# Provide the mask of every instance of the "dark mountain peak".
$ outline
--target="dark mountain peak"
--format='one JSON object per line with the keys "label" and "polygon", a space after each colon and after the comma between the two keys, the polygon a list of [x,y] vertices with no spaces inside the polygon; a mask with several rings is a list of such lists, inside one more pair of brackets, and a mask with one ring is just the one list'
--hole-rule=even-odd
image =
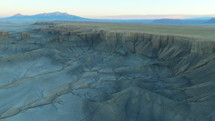
{"label": "dark mountain peak", "polygon": [[19,13],[18,13],[14,15],[14,17],[18,17],[25,16]]}
{"label": "dark mountain peak", "polygon": [[58,12],[54,12],[51,14],[60,15],[71,15],[65,12],[60,12],[56,11]]}
{"label": "dark mountain peak", "polygon": [[63,14],[67,14],[69,13],[65,13],[57,11],[55,12],[50,13],[52,14],[59,15]]}
{"label": "dark mountain peak", "polygon": [[71,14],[59,12],[52,12],[50,13],[45,13],[37,14],[37,15],[50,16],[69,16]]}

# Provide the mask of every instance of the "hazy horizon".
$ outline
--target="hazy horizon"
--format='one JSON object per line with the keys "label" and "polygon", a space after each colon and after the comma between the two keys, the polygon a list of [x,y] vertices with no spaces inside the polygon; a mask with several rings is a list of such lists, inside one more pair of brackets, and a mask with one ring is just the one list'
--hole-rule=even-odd
{"label": "hazy horizon", "polygon": [[[134,1],[124,0],[96,0],[86,1],[82,0],[76,1],[78,0],[60,0],[62,1],[54,0],[37,0],[33,1],[23,0],[8,0],[6,1],[1,1],[0,10],[0,17],[7,17],[19,13],[26,15],[31,15],[41,13],[48,13],[56,11],[65,12],[70,14],[79,16],[83,17],[92,18],[115,16],[125,16],[123,15],[129,16],[133,15],[133,18],[136,14],[137,16],[144,15],[197,15],[195,16],[202,15],[213,15],[215,10],[214,3],[215,5],[215,1],[211,0],[188,0],[190,1],[184,0],[179,1],[165,0],[132,0]],[[182,16],[175,16],[178,18],[184,17]]]}
{"label": "hazy horizon", "polygon": [[[215,14],[201,15],[190,15],[174,14],[176,15],[172,14],[171,15],[169,14],[165,14],[167,15],[162,14],[158,15],[154,14],[154,15],[152,14],[150,15],[124,15],[108,16],[97,16],[91,17],[79,16],[81,17],[93,19],[123,19],[121,20],[126,19],[185,19],[200,18],[215,17]],[[9,16],[5,16],[1,17],[0,18],[5,18],[17,15],[18,14],[25,15],[27,14],[23,14],[19,12],[17,13]],[[46,14],[46,12],[43,13],[29,14],[26,16],[30,15],[28,16],[39,14]],[[55,11],[53,12],[49,12],[52,13],[58,12],[62,13],[66,13],[67,12]],[[75,14],[69,13],[66,14],[74,15]],[[78,16],[80,15],[76,15],[74,16]]]}

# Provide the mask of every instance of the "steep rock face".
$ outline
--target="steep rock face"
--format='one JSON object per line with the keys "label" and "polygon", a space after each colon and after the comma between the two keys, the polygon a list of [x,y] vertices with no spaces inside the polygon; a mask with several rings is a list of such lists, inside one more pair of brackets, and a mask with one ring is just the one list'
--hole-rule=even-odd
{"label": "steep rock face", "polygon": [[[33,36],[24,41],[20,40],[10,39],[0,47],[2,56],[0,59],[1,74],[0,81],[0,95],[1,99],[0,119],[8,121],[21,121],[34,120],[46,121],[50,120],[57,121],[61,120],[68,121],[162,121],[211,121],[215,120],[215,105],[214,100],[215,90],[214,86],[215,72],[215,43],[211,41],[202,41],[184,37],[156,35],[142,33],[122,32],[114,32],[87,28],[59,26],[52,25],[47,27],[40,27],[34,30],[28,32]],[[9,95],[16,94],[13,96]]]}
{"label": "steep rock face", "polygon": [[139,54],[149,57],[156,58],[161,60],[165,63],[169,65],[173,70],[174,68],[175,74],[180,73],[180,71],[185,71],[185,69],[189,69],[193,66],[199,65],[196,63],[199,63],[204,60],[205,61],[201,63],[206,63],[207,59],[208,58],[210,62],[211,61],[209,58],[213,58],[215,51],[215,43],[212,41],[203,41],[190,38],[174,36],[169,36],[157,35],[138,33],[122,33],[108,32],[102,31],[95,34],[96,33],[90,33],[78,34],[78,36],[95,49],[95,50],[119,53],[124,54],[128,53]]}

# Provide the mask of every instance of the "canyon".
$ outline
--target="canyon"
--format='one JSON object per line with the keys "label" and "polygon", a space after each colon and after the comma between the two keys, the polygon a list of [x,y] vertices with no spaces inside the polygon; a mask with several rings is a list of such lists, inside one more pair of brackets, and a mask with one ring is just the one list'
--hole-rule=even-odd
{"label": "canyon", "polygon": [[140,32],[129,30],[123,31],[109,30],[99,26],[93,26],[80,23],[76,25],[64,22],[38,22],[32,25],[8,27],[0,27],[0,114],[0,121],[215,121],[215,41],[211,40],[203,40],[202,38],[177,35],[157,34],[148,32]]}

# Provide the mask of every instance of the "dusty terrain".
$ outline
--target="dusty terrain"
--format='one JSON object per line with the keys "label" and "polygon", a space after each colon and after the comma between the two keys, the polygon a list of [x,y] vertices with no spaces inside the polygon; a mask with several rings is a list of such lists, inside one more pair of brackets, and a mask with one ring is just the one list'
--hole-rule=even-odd
{"label": "dusty terrain", "polygon": [[[202,28],[208,29],[205,27],[201,27],[194,29],[200,33],[188,32],[193,29],[180,28],[180,33],[177,28],[165,26],[171,30],[171,34],[162,29],[162,25],[157,31],[151,26],[146,25],[149,29],[144,28],[144,26],[130,25],[126,28],[122,25],[118,24],[118,29],[114,29],[113,24],[89,23],[44,23],[40,22],[33,25],[25,26],[0,26],[0,107],[0,121],[215,121],[215,43],[212,39],[214,35],[207,33],[202,33]],[[207,28],[212,30],[215,28],[209,27]]]}

